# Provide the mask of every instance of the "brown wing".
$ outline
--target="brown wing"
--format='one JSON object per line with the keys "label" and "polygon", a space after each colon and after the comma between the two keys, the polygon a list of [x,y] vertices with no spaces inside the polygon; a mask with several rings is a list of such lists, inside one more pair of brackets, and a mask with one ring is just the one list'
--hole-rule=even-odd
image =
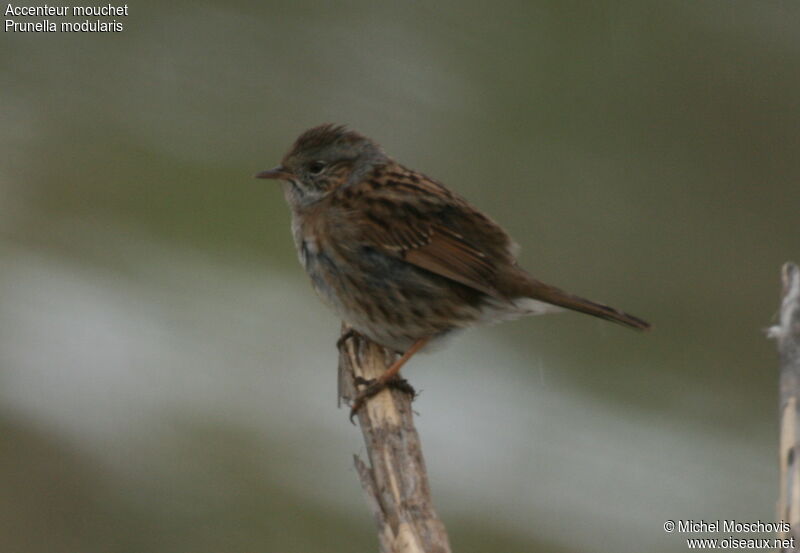
{"label": "brown wing", "polygon": [[360,241],[371,244],[379,250],[399,257],[412,264],[495,297],[506,298],[497,288],[497,269],[514,263],[510,238],[498,225],[442,185],[425,176],[394,164],[378,171],[371,178],[352,186],[357,188],[349,193],[357,212],[366,215],[361,219]]}

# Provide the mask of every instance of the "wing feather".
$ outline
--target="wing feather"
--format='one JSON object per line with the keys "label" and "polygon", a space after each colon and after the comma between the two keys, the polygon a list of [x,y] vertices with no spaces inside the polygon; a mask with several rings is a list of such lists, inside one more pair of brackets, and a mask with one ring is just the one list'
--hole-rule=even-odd
{"label": "wing feather", "polygon": [[365,210],[369,216],[357,218],[359,240],[385,253],[399,257],[409,263],[494,297],[507,299],[497,288],[497,267],[514,262],[511,240],[499,226],[465,201],[432,179],[404,168],[379,171],[372,178],[353,185],[357,189],[349,191],[348,196],[355,205],[351,207],[355,214]]}

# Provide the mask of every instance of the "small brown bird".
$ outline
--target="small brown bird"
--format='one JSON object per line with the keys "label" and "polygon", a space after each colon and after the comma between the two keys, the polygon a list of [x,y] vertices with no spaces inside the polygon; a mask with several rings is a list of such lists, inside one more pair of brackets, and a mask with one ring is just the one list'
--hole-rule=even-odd
{"label": "small brown bird", "polygon": [[638,329],[650,328],[646,321],[604,305],[581,298],[539,281],[520,268],[516,260],[517,246],[499,225],[442,184],[391,159],[375,142],[345,127],[327,124],[307,130],[298,138],[279,166],[255,175],[259,178],[279,179],[292,213],[292,232],[299,256],[319,296],[351,327],[377,343],[403,354],[383,375],[360,392],[352,406],[351,417],[367,399],[395,379],[402,365],[424,346],[462,328],[529,315],[557,312],[566,308]]}

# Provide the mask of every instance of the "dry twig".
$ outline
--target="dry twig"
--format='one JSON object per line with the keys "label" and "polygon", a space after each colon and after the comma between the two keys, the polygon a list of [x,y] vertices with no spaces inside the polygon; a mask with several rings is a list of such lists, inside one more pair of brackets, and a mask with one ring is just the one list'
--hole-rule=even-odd
{"label": "dry twig", "polygon": [[[377,524],[381,553],[450,553],[450,547],[445,528],[433,509],[427,475],[418,434],[414,426],[410,394],[388,388],[371,397],[357,415],[364,437],[368,454],[369,465],[355,455],[355,465]],[[349,402],[356,396],[355,382],[358,377],[369,380],[382,375],[395,355],[358,334],[341,342],[340,349],[340,397]],[[349,329],[343,325],[343,337]]]}
{"label": "dry twig", "polygon": [[791,528],[790,532],[782,535],[782,538],[795,537],[795,543],[800,543],[800,422],[798,407],[800,403],[800,268],[792,263],[787,263],[782,267],[783,294],[778,324],[769,329],[768,335],[777,340],[780,357],[780,382],[779,386],[780,428],[779,460],[780,466],[780,491],[778,503],[778,519],[788,522]]}

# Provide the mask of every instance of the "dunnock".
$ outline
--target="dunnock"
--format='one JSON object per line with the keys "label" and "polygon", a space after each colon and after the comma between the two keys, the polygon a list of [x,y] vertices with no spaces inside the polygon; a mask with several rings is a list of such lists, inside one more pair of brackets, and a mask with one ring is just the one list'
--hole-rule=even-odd
{"label": "dunnock", "polygon": [[648,329],[648,322],[610,307],[568,293],[533,278],[516,263],[517,246],[499,225],[438,181],[393,161],[374,141],[344,127],[327,124],[307,130],[296,141],[279,166],[255,175],[259,178],[279,179],[292,214],[292,232],[299,256],[319,296],[352,328],[379,344],[403,354],[381,377],[360,391],[352,406],[351,417],[366,399],[390,383],[407,360],[427,344],[468,326],[570,309],[638,329]]}

